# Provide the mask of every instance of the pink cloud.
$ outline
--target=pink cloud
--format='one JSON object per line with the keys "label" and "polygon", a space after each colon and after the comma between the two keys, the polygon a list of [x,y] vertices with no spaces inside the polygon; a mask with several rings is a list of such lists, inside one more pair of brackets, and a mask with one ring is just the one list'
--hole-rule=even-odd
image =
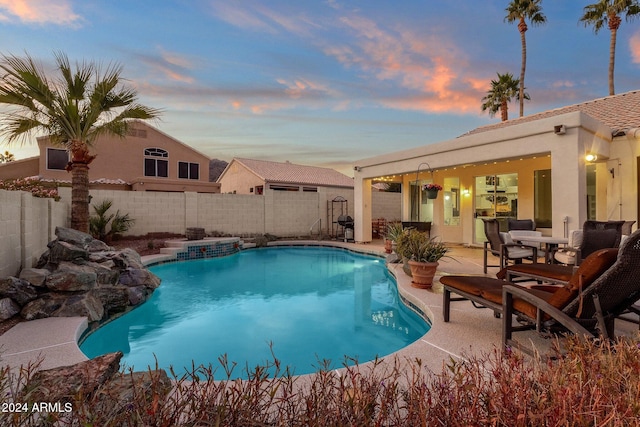
{"label": "pink cloud", "polygon": [[9,21],[16,17],[21,21],[27,23],[36,23],[40,24],[51,23],[59,25],[78,25],[82,19],[79,15],[73,12],[71,2],[67,0],[0,0],[0,10],[6,13],[0,13],[0,20]]}
{"label": "pink cloud", "polygon": [[631,37],[629,41],[629,44],[632,58],[633,62],[637,64],[640,63],[640,32],[635,32]]}
{"label": "pink cloud", "polygon": [[340,22],[355,32],[357,43],[348,47],[344,46],[329,46],[324,49],[326,54],[334,57],[347,67],[359,67],[378,80],[396,82],[403,88],[411,92],[412,95],[381,98],[380,102],[393,108],[410,109],[432,112],[446,112],[465,113],[479,111],[480,100],[486,92],[490,79],[477,76],[468,64],[464,53],[442,34],[427,36],[404,29],[394,31],[381,28],[376,22],[360,17],[343,17]]}

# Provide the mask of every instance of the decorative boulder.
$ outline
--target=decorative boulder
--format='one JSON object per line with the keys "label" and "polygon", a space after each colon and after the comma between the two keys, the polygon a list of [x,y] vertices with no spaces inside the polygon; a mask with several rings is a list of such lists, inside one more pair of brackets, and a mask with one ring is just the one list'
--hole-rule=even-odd
{"label": "decorative boulder", "polygon": [[0,297],[12,298],[18,305],[22,306],[37,298],[38,297],[38,293],[35,287],[27,281],[25,280],[13,277],[0,280]]}
{"label": "decorative boulder", "polygon": [[11,299],[3,302],[4,306],[4,316],[17,310],[24,319],[30,320],[54,316],[85,316],[92,322],[101,321],[104,316],[122,312],[145,301],[149,295],[160,285],[160,279],[145,267],[138,253],[131,249],[116,250],[87,234],[74,230],[58,227],[56,231],[57,239],[47,245],[49,249],[40,257],[36,268],[24,268],[20,274],[21,278],[11,277],[0,281],[0,299]]}
{"label": "decorative boulder", "polygon": [[0,321],[3,321],[9,319],[14,316],[20,312],[20,306],[16,303],[10,298],[4,298],[0,300]]}
{"label": "decorative boulder", "polygon": [[47,276],[51,273],[49,270],[41,268],[25,268],[21,270],[19,278],[28,282],[34,286],[39,287],[43,287]]}

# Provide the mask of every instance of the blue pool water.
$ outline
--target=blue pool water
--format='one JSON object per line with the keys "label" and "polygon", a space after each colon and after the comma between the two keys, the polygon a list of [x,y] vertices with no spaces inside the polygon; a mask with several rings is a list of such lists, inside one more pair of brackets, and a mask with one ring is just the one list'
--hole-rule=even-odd
{"label": "blue pool water", "polygon": [[272,352],[283,366],[290,366],[295,374],[311,373],[321,367],[320,360],[331,360],[331,368],[341,367],[348,357],[362,363],[391,353],[413,342],[427,332],[429,324],[399,301],[395,281],[388,273],[383,260],[335,248],[287,247],[249,250],[227,257],[163,264],[150,269],[162,279],[162,284],[148,301],[129,313],[103,326],[87,337],[80,348],[89,358],[118,350],[124,352],[123,363],[140,371],[155,366],[155,356],[161,369],[171,366],[179,373],[201,364],[217,367],[216,378],[224,373],[217,360],[226,353],[228,360],[238,362],[232,378],[246,378],[246,365],[251,369],[273,360]]}

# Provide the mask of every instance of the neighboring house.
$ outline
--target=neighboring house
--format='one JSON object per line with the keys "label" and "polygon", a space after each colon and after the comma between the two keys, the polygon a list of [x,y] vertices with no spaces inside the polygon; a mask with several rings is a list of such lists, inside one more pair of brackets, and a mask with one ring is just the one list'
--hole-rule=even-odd
{"label": "neighboring house", "polygon": [[[455,139],[361,160],[355,163],[355,241],[366,242],[371,240],[371,200],[372,184],[381,181],[394,181],[402,183],[402,221],[432,222],[432,233],[444,241],[466,244],[480,244],[484,241],[483,218],[499,218],[505,223],[507,218],[533,218],[545,235],[566,236],[569,230],[579,229],[585,220],[638,220],[638,197],[640,158],[640,91],[632,91],[477,128]],[[444,187],[437,199],[428,199],[423,186],[431,181]]]}
{"label": "neighboring house", "polygon": [[[102,136],[97,139],[90,150],[96,157],[89,167],[90,188],[107,188],[140,191],[159,191],[220,193],[220,184],[209,182],[209,159],[210,158],[142,121],[135,121],[130,126],[128,137],[122,139],[114,136]],[[71,182],[71,175],[65,169],[69,161],[68,152],[62,147],[51,145],[47,137],[41,137],[37,139],[40,152],[39,156],[0,165],[0,179],[38,176],[44,180],[54,180],[58,182]]]}
{"label": "neighboring house", "polygon": [[287,191],[318,192],[319,188],[354,189],[353,179],[333,169],[293,164],[288,162],[284,163],[240,158],[234,158],[227,166],[220,176],[217,182],[221,184],[223,193],[247,194],[262,194],[266,191]]}

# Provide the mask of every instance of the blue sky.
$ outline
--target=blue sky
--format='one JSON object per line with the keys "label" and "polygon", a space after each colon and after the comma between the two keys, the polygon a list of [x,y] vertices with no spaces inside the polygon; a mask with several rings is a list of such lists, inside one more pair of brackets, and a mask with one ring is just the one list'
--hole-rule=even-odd
{"label": "blue sky", "polygon": [[[107,64],[114,61],[124,66],[123,74],[138,91],[142,103],[165,110],[154,126],[213,158],[227,160],[242,157],[333,167],[349,174],[355,160],[454,138],[476,127],[500,121],[481,112],[481,101],[497,72],[520,74],[521,45],[517,25],[503,22],[508,0],[365,0],[353,1],[331,0],[196,0],[82,1],[60,0],[0,0],[0,53],[21,55],[25,52],[46,64],[53,63],[53,51],[64,51],[72,61],[93,60]],[[584,6],[596,0],[546,0],[541,3],[548,22],[543,26],[529,26],[526,86],[532,101],[525,103],[525,115],[607,95],[609,32],[605,27],[598,35],[578,22]],[[623,22],[618,33],[616,56],[616,94],[640,88],[640,20]],[[34,143],[5,147],[20,159],[37,153]],[[510,119],[518,116],[518,105],[510,105]]]}

